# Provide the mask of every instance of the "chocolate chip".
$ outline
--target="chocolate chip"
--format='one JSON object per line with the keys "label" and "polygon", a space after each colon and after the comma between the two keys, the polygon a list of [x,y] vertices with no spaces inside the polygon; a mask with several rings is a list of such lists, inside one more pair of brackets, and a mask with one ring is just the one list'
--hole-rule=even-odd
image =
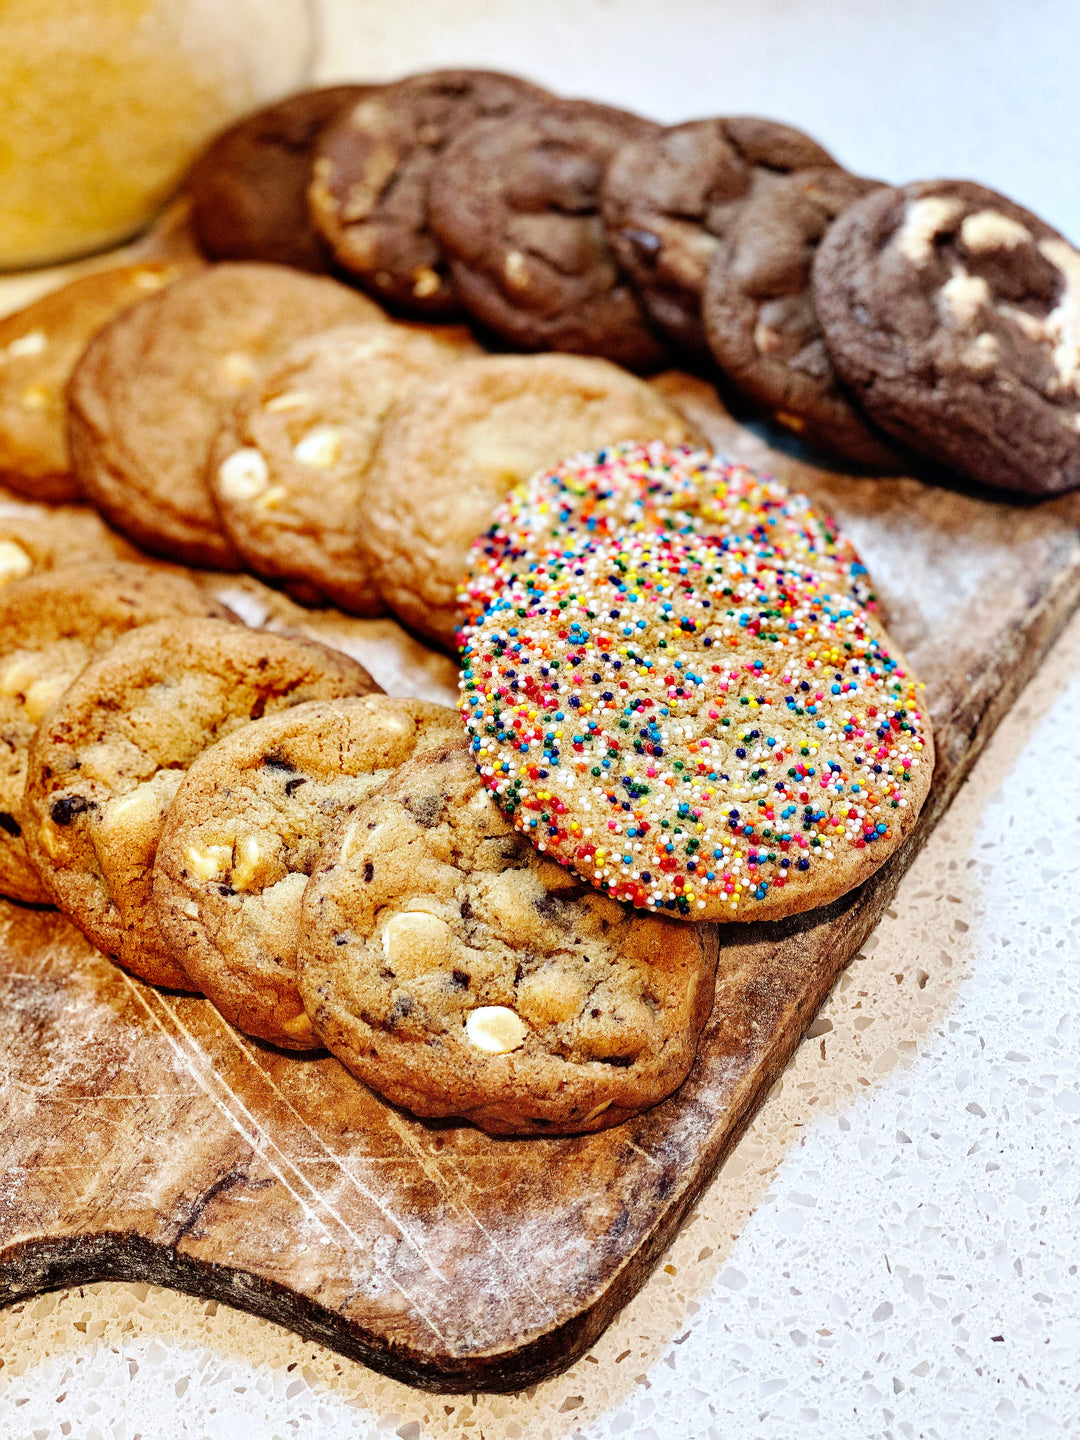
{"label": "chocolate chip", "polygon": [[62,796],[53,802],[50,813],[52,819],[57,825],[64,826],[70,825],[76,817],[91,808],[90,802],[83,796],[77,794],[68,796]]}
{"label": "chocolate chip", "polygon": [[13,815],[7,812],[0,811],[0,827],[10,835],[18,838],[21,834],[21,827]]}
{"label": "chocolate chip", "polygon": [[469,988],[470,979],[469,975],[462,971],[456,969],[452,971],[451,981],[452,988],[463,990]]}
{"label": "chocolate chip", "polygon": [[369,884],[372,882],[374,875],[374,864],[370,861],[366,861],[364,868],[364,881]]}
{"label": "chocolate chip", "polygon": [[442,797],[434,794],[430,794],[414,797],[404,797],[404,804],[420,825],[428,829],[436,823],[440,815],[442,807]]}
{"label": "chocolate chip", "polygon": [[286,795],[291,797],[299,787],[307,783],[307,778],[302,776],[297,776],[287,781],[284,788]]}
{"label": "chocolate chip", "polygon": [[415,1007],[414,998],[407,994],[402,994],[395,999],[388,1014],[388,1023],[392,1024],[410,1015]]}

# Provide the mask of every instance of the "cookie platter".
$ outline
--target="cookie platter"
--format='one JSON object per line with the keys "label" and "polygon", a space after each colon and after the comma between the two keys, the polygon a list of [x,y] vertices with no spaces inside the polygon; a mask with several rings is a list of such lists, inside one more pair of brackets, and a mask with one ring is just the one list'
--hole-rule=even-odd
{"label": "cookie platter", "polygon": [[[896,474],[901,462],[892,451],[888,479],[824,470],[782,440],[777,448],[726,409],[709,383],[673,369],[644,382],[609,376],[599,388],[608,396],[628,388],[626,402],[638,416],[654,407],[678,440],[683,427],[732,460],[776,475],[792,489],[807,493],[819,513],[835,516],[869,565],[891,633],[926,683],[925,705],[933,722],[936,761],[930,795],[915,825],[893,826],[904,839],[872,877],[831,904],[773,921],[720,925],[715,1004],[687,1079],[663,1102],[613,1125],[619,1110],[594,1123],[611,1099],[594,1111],[572,1109],[560,1129],[596,1132],[510,1138],[447,1119],[421,1121],[358,1084],[334,1057],[289,1053],[292,1031],[241,1024],[248,1034],[233,1029],[209,1001],[159,987],[175,983],[168,970],[142,969],[134,928],[125,933],[124,970],[110,964],[55,912],[0,900],[0,983],[6,996],[0,1025],[0,1107],[4,1116],[4,1203],[0,1213],[0,1299],[13,1300],[36,1291],[101,1278],[151,1279],[265,1315],[411,1383],[439,1390],[515,1389],[563,1368],[583,1352],[643,1281],[777,1077],[840,972],[880,918],[907,866],[949,803],[980,750],[1080,598],[1080,499],[1068,495],[1031,505],[937,475],[922,479]],[[143,536],[140,530],[147,503],[116,502],[109,489],[126,464],[126,435],[109,433],[109,410],[117,386],[109,368],[122,345],[93,345],[70,393],[82,482],[103,512],[151,550],[196,564],[235,563],[235,554],[217,532],[211,510],[199,519],[201,480],[186,497],[184,445],[177,447],[172,488],[145,499],[162,510]],[[224,602],[250,624],[318,640],[365,663],[390,694],[454,701],[456,670],[451,662],[412,638],[392,620],[362,620],[333,609],[304,609],[250,577],[191,572],[206,605]],[[414,628],[450,649],[452,642],[454,573],[439,594],[436,567],[418,579],[415,555],[406,562],[413,575],[397,595],[394,555],[408,552],[407,536],[425,537],[425,505],[414,518],[397,513],[390,468],[379,491],[387,497],[382,514],[372,502],[373,528],[386,530],[379,590]],[[285,484],[269,491],[259,432],[225,431],[211,470],[219,476],[218,505],[248,562],[264,541],[265,522],[252,526],[245,505],[288,490],[286,452],[275,463]],[[380,372],[391,355],[402,365],[430,369],[441,362],[434,333],[393,336],[360,298],[343,303],[326,291],[329,310],[321,325],[360,322],[361,347],[355,330],[344,335],[350,364],[376,362]],[[353,379],[341,382],[340,339],[291,352],[304,386],[266,394],[264,410],[304,408],[313,375],[319,396],[338,385],[347,429]],[[512,397],[528,392],[546,359],[468,360],[476,347],[469,335],[449,336],[444,343],[466,359],[453,375],[477,376],[479,415],[492,399],[492,374]],[[244,311],[262,303],[266,287],[253,276],[250,303],[242,295],[249,277],[224,266],[174,290],[176,296],[219,294],[211,302],[210,325]],[[363,576],[344,582],[339,564],[325,565],[325,547],[320,569],[302,579],[272,568],[262,572],[291,582],[298,599],[325,606],[340,583],[347,608],[368,615],[373,598]],[[577,103],[557,106],[558,122],[584,151],[606,125],[625,132],[658,164],[648,124],[635,131],[629,116]],[[494,147],[546,145],[551,118],[538,99],[522,94],[518,131],[497,117],[476,122]],[[72,819],[96,805],[76,795],[54,803],[50,856],[73,837]],[[184,375],[163,350],[161,376],[197,408],[203,403],[198,362]],[[559,358],[549,383],[564,395],[586,389],[587,367],[606,363]],[[419,425],[422,408],[405,397],[393,414],[410,416],[422,450],[444,404],[438,384],[431,382],[431,418]],[[432,213],[446,209],[445,231],[466,234],[476,217],[454,212],[454,187],[447,182],[432,191]],[[168,626],[159,626],[160,642],[152,628],[116,647],[121,671],[138,649],[165,649]],[[405,277],[422,276],[413,313],[433,314],[436,299],[422,266]],[[283,271],[273,304],[296,312],[285,291],[328,282],[289,280]],[[347,183],[341,193],[325,188],[328,221],[353,202]],[[339,444],[320,432],[317,465],[334,468]],[[694,892],[677,876],[678,887],[665,904],[685,915]],[[475,280],[483,288],[482,266],[470,279],[464,251],[454,277],[463,295]],[[459,492],[445,447],[441,454],[450,515]],[[40,774],[63,789],[63,746]],[[223,356],[222,377],[231,386],[245,357],[231,352]],[[493,452],[492,503],[505,489],[497,443]],[[174,303],[170,334],[189,325],[186,298]],[[196,513],[193,534],[175,533],[175,498],[182,500],[185,524]],[[465,173],[474,162],[471,144],[448,152]],[[964,289],[965,304],[983,305],[985,280]],[[806,193],[826,214],[831,181]],[[153,777],[172,795],[181,777],[159,768]],[[356,847],[344,826],[335,853],[341,860]],[[482,522],[456,515],[463,543]],[[253,751],[257,765],[281,765],[276,753]],[[530,349],[536,337],[510,331],[503,337]],[[792,418],[760,395],[756,398],[790,428]],[[132,336],[137,351],[144,341],[123,321],[111,333]],[[637,191],[630,163],[624,199],[629,205]],[[380,804],[389,815],[397,792],[391,782]],[[917,207],[942,209],[936,196],[913,198]],[[473,311],[488,325],[499,328],[478,299]],[[87,693],[91,711],[97,704],[97,668]],[[418,587],[428,593],[413,615],[408,607]],[[451,986],[469,987],[469,976],[454,970]],[[160,300],[139,312],[147,316],[167,312]],[[302,1015],[289,1018],[311,1036],[311,1020]],[[450,546],[448,571],[460,574],[457,552]],[[777,888],[795,876],[766,871]],[[237,891],[221,885],[226,914]],[[423,1113],[455,1115],[473,1112],[445,1107]],[[448,392],[460,397],[469,382],[455,380]],[[653,369],[652,351],[630,361]],[[820,238],[820,217],[810,226],[810,245]],[[88,518],[85,511],[69,511],[72,527]],[[702,868],[688,847],[688,874]],[[769,888],[756,873],[757,902]],[[358,693],[355,672],[341,693]],[[489,223],[515,228],[516,220],[496,217]],[[386,443],[399,462],[408,449]],[[733,908],[750,897],[715,901]],[[317,1032],[351,1064],[322,1028]],[[246,424],[257,420],[257,407],[249,406]],[[154,987],[135,978],[142,973],[160,983]],[[1043,345],[1051,332],[1040,329],[1035,341]],[[207,794],[214,791],[213,771],[207,771]],[[737,139],[746,154],[753,135]],[[366,252],[362,244],[355,257],[363,268]],[[633,274],[634,256],[619,257]],[[520,279],[512,266],[505,273],[515,285]],[[246,370],[237,383],[249,385],[253,375]],[[354,136],[345,160],[356,159]],[[276,1046],[249,1036],[270,1035]],[[408,310],[407,291],[395,297]],[[121,801],[129,818],[140,813]],[[695,145],[711,136],[694,132]],[[213,994],[210,972],[202,985]],[[214,844],[199,862],[210,863]],[[323,547],[336,543],[328,530]],[[483,743],[474,730],[474,752]],[[190,878],[177,869],[176,883]]]}
{"label": "cookie platter", "polygon": [[[876,924],[901,876],[1080,596],[1080,499],[1067,496],[1035,507],[928,485],[914,478],[852,481],[773,449],[719,405],[709,385],[672,371],[655,382],[693,417],[717,449],[774,472],[833,511],[856,540],[877,579],[895,633],[925,678],[939,754],[930,798],[911,839],[866,885],[825,910],[766,925],[724,927],[716,1002],[688,1079],[666,1103],[609,1131],[575,1138],[494,1139],[471,1127],[412,1119],[359,1087],[332,1058],[297,1058],[237,1035],[207,1001],[147,987],[110,964],[55,913],[2,902],[0,1060],[3,1076],[3,1204],[0,1208],[0,1279],[5,1300],[102,1278],[146,1279],[223,1301],[270,1318],[415,1385],[448,1390],[519,1388],[564,1367],[583,1352],[643,1281],[777,1077],[838,975]],[[302,612],[264,591],[282,623],[364,656],[373,624],[328,612]],[[401,691],[413,675],[436,698],[441,671],[420,668],[418,647],[397,653],[383,683]],[[222,576],[220,594],[261,620],[258,586]]]}

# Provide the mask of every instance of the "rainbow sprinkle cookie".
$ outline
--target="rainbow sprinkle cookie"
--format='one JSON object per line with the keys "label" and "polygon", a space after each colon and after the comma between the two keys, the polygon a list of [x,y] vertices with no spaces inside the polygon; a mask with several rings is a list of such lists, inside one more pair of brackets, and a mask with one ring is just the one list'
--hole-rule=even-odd
{"label": "rainbow sprinkle cookie", "polygon": [[933,740],[920,686],[876,617],[866,572],[850,544],[802,498],[769,479],[702,452],[655,443],[617,445],[537,475],[500,507],[494,527],[473,546],[472,569],[462,593],[462,710],[479,773],[505,813],[542,850],[618,900],[694,919],[769,920],[829,902],[866,879],[909,834],[927,793],[933,768]]}

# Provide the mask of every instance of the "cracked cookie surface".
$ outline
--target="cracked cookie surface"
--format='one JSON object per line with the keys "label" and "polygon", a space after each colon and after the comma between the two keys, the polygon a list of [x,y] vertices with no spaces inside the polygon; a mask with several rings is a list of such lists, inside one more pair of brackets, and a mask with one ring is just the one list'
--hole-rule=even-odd
{"label": "cracked cookie surface", "polygon": [[923,453],[984,484],[1036,495],[1053,494],[1080,485],[1080,252],[1042,220],[998,193],[971,182],[941,180],[879,190],[846,209],[829,230],[813,263],[815,306],[833,364],[873,420]]}
{"label": "cracked cookie surface", "polygon": [[226,1018],[244,1032],[291,1050],[319,1046],[297,990],[296,957],[303,891],[322,846],[344,817],[380,788],[417,748],[461,736],[460,720],[453,709],[418,700],[372,695],[314,702],[252,722],[198,756],[173,802],[154,860],[154,902],[162,930],[177,963]]}
{"label": "cracked cookie surface", "polygon": [[463,743],[427,750],[399,770],[384,788],[344,823],[322,853],[305,893],[300,956],[300,988],[318,1034],[350,1069],[380,1094],[420,1115],[465,1117],[493,1134],[555,1134],[604,1129],[660,1101],[681,1083],[692,1063],[699,1033],[712,1008],[718,948],[717,930],[643,915],[596,893],[515,833],[486,792]]}
{"label": "cracked cookie surface", "polygon": [[409,626],[453,649],[458,587],[465,577],[470,543],[490,525],[495,505],[536,470],[574,452],[622,439],[657,437],[674,444],[693,437],[689,423],[644,382],[604,360],[565,355],[490,357],[462,362],[441,378],[419,384],[390,412],[364,480],[359,537],[382,597]]}
{"label": "cracked cookie surface", "polygon": [[182,619],[153,623],[125,636],[81,673],[39,729],[30,750],[26,795],[30,824],[25,833],[28,849],[52,899],[98,948],[143,980],[190,990],[191,984],[162,941],[152,904],[152,865],[165,817],[187,769],[202,750],[255,718],[314,699],[366,693],[376,688],[365,670],[343,654],[325,647],[215,620]]}
{"label": "cracked cookie surface", "polygon": [[27,853],[23,833],[29,823],[24,798],[29,747],[43,717],[90,661],[105,652],[126,632],[172,615],[229,618],[229,610],[203,594],[190,579],[146,566],[119,563],[74,566],[27,577],[0,590],[0,892],[26,902],[49,903],[49,894]]}

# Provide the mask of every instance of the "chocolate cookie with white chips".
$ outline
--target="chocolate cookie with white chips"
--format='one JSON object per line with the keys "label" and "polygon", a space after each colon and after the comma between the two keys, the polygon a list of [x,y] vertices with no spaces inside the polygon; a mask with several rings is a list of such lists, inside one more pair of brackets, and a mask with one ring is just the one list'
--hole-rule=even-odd
{"label": "chocolate cookie with white chips", "polygon": [[1000,194],[972,182],[940,180],[876,191],[848,208],[829,230],[814,259],[813,280],[816,311],[834,367],[875,422],[922,452],[989,486],[1035,495],[1054,494],[1080,485],[1080,253],[1045,222]]}

